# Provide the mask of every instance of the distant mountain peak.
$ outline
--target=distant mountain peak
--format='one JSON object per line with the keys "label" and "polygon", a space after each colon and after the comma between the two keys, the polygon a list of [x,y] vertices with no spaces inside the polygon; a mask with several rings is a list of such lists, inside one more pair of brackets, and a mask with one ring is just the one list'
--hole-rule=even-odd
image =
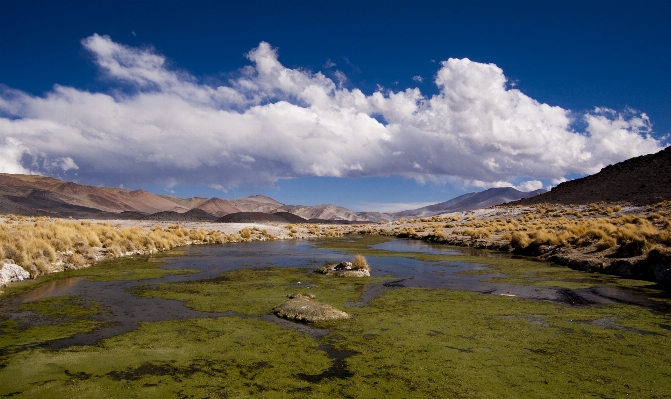
{"label": "distant mountain peak", "polygon": [[474,210],[502,204],[536,195],[546,191],[541,189],[531,192],[523,192],[511,187],[497,187],[478,192],[474,192],[465,194],[444,202],[416,209],[394,213],[393,216],[398,218],[403,217],[416,217],[431,216],[444,213]]}
{"label": "distant mountain peak", "polygon": [[254,194],[256,195],[251,195],[247,197],[247,198],[255,201],[269,203],[282,205],[281,203],[270,197],[264,195],[258,194]]}

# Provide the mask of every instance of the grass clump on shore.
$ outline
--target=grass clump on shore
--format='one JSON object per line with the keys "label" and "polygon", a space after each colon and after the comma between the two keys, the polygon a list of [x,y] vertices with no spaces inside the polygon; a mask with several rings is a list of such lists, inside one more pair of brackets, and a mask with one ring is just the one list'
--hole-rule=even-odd
{"label": "grass clump on shore", "polygon": [[365,270],[370,271],[370,266],[369,266],[365,257],[359,254],[356,254],[352,262],[352,268],[356,270]]}
{"label": "grass clump on shore", "polygon": [[147,230],[140,227],[122,227],[110,223],[53,219],[46,217],[29,218],[9,216],[0,224],[0,259],[10,259],[28,271],[33,278],[54,272],[91,266],[100,260],[135,254],[142,254],[168,250],[186,244],[224,243],[230,241],[238,241],[234,237],[224,235],[217,231],[206,231],[202,229],[188,230],[178,224],[171,225],[166,228],[155,226]]}
{"label": "grass clump on shore", "polygon": [[[671,201],[665,201],[646,208],[599,203],[577,206],[569,206],[546,204],[539,204],[526,207],[519,206],[490,208],[478,216],[468,216],[468,211],[463,217],[453,216],[437,216],[407,220],[399,220],[387,225],[393,229],[388,231],[383,227],[365,230],[365,234],[375,234],[390,235],[402,238],[411,238],[465,245],[471,245],[477,241],[492,242],[507,242],[512,250],[524,250],[529,247],[535,248],[545,246],[576,248],[589,247],[599,251],[611,250],[615,256],[631,257],[645,255],[655,250],[671,255]],[[346,234],[358,234],[362,232],[350,227],[343,232]]]}

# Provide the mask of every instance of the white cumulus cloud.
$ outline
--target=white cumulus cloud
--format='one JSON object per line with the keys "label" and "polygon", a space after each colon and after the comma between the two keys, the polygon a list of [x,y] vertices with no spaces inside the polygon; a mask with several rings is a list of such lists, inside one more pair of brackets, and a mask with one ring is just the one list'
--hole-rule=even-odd
{"label": "white cumulus cloud", "polygon": [[514,187],[517,189],[524,192],[528,192],[538,190],[543,188],[543,184],[541,181],[535,180],[529,180],[531,181],[526,181]]}
{"label": "white cumulus cloud", "polygon": [[23,143],[14,139],[11,137],[5,137],[5,144],[0,146],[0,173],[23,174],[31,174],[31,171],[23,167],[21,161],[24,154],[28,152],[28,150]]}
{"label": "white cumulus cloud", "polygon": [[[367,95],[357,88],[343,87],[348,78],[338,70],[334,81],[322,73],[282,66],[276,49],[264,41],[245,55],[251,62],[221,87],[205,84],[189,73],[168,67],[164,56],[149,48],[134,48],[114,42],[110,37],[95,34],[81,41],[112,87],[107,92],[94,92],[58,85],[43,96],[33,96],[16,89],[0,87],[0,116],[1,167],[5,170],[28,171],[21,158],[25,154],[37,154],[65,171],[78,169],[79,178],[94,177],[105,184],[161,182],[201,184],[224,188],[242,184],[268,185],[279,179],[306,176],[355,177],[401,175],[417,179],[437,181],[454,178],[491,187],[504,184],[523,176],[530,179],[523,187],[537,187],[539,178],[560,180],[569,173],[593,173],[604,166],[634,156],[660,151],[661,143],[652,136],[651,122],[645,114],[629,110],[618,112],[600,107],[582,115],[534,100],[517,89],[507,87],[504,73],[497,65],[452,58],[442,62],[434,80],[440,92],[428,98],[415,88],[396,91],[382,89]],[[586,131],[574,131],[574,117],[586,122]]]}

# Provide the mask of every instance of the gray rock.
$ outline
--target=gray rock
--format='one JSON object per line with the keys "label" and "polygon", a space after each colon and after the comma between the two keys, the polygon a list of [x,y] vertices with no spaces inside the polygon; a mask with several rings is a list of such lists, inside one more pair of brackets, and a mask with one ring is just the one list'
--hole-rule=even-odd
{"label": "gray rock", "polygon": [[322,274],[334,276],[339,277],[370,277],[370,271],[363,269],[352,269],[352,262],[342,262],[336,265],[328,265],[320,268],[315,271]]}
{"label": "gray rock", "polygon": [[282,304],[275,307],[273,311],[277,316],[288,319],[306,322],[331,321],[346,319],[350,318],[350,315],[331,306],[311,299],[312,295],[292,294],[289,300]]}
{"label": "gray rock", "polygon": [[334,270],[338,271],[345,270],[351,270],[352,268],[352,262],[348,262],[344,261],[346,262],[341,262],[334,267]]}
{"label": "gray rock", "polygon": [[15,264],[13,260],[5,259],[0,270],[0,287],[4,287],[11,282],[20,281],[30,279],[30,274],[24,269],[20,266]]}

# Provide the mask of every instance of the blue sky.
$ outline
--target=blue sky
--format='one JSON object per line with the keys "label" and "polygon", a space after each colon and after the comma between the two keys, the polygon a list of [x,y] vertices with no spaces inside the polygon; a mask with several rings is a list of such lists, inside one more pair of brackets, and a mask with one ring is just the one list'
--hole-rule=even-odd
{"label": "blue sky", "polygon": [[532,190],[597,171],[603,166],[666,147],[671,129],[671,44],[670,3],[662,1],[469,1],[449,2],[303,1],[191,2],[163,1],[24,1],[0,0],[0,171],[40,173],[87,184],[145,188],[153,192],[231,198],[261,193],[291,204],[333,203],[359,210],[394,210],[443,201],[467,192],[505,184]]}

